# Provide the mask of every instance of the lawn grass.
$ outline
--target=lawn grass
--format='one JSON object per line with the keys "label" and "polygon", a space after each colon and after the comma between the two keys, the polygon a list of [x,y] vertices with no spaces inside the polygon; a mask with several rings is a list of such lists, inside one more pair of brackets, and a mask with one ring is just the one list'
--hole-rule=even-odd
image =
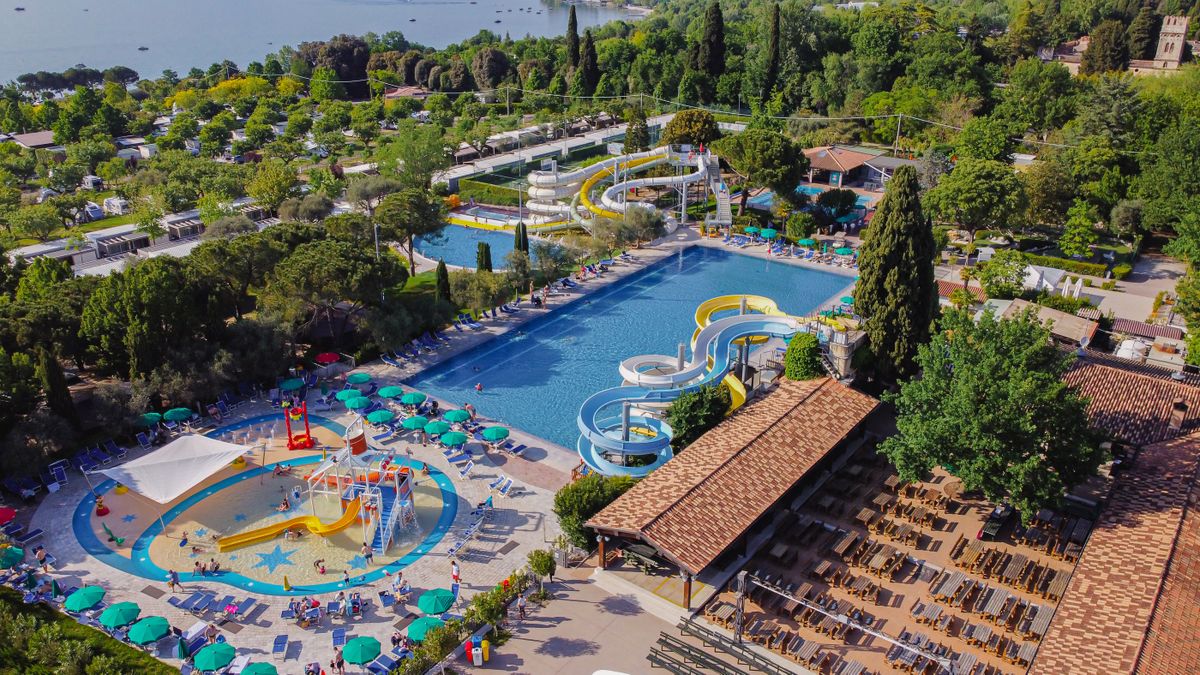
{"label": "lawn grass", "polygon": [[67,642],[84,642],[93,655],[103,655],[112,660],[119,673],[160,674],[167,675],[178,671],[148,654],[120,642],[95,629],[81,625],[66,615],[42,604],[27,605],[22,602],[21,595],[12,589],[0,588],[0,623],[0,634],[4,639],[0,640],[0,674],[47,674],[59,672],[65,664],[57,662],[45,663],[46,653],[56,651],[48,648],[30,649],[30,643],[35,642],[14,634],[16,626],[12,615],[32,616],[40,626],[54,625],[61,636],[58,647],[65,650]]}
{"label": "lawn grass", "polygon": [[436,270],[429,270],[409,277],[403,292],[416,294],[425,293],[433,293],[436,289]]}
{"label": "lawn grass", "polygon": [[[129,213],[123,215],[107,217],[102,219],[85,223],[68,228],[60,228],[56,230],[48,237],[47,241],[66,238],[75,235],[81,236],[91,232],[117,226],[131,224],[136,221],[136,214]],[[23,246],[37,244],[42,242],[33,238],[22,238],[17,240],[17,246]]]}

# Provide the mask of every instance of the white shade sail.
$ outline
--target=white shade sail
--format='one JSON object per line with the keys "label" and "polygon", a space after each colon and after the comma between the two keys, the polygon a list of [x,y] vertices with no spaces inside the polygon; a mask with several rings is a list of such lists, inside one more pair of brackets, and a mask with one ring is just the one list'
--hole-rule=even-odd
{"label": "white shade sail", "polygon": [[120,483],[135,492],[160,503],[169,503],[248,452],[250,447],[224,442],[201,435],[182,435],[160,449],[116,467],[105,469],[98,472]]}

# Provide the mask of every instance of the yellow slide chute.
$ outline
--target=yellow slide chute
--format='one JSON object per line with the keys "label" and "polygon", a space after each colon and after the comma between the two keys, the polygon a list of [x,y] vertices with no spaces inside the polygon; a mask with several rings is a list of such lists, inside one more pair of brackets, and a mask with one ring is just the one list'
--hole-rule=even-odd
{"label": "yellow slide chute", "polygon": [[617,164],[613,167],[605,168],[585,180],[580,189],[579,194],[580,201],[584,207],[598,216],[613,219],[621,218],[622,214],[602,208],[591,201],[590,192],[596,183],[620,170],[628,170],[649,163],[663,160],[664,155],[654,155],[649,157],[644,157]]}
{"label": "yellow slide chute", "polygon": [[322,523],[316,516],[301,516],[236,535],[220,538],[217,544],[218,552],[225,552],[271,539],[288,529],[304,527],[314,534],[324,536],[338,532],[353,524],[359,513],[361,505],[359,498],[355,498],[348,503],[345,511],[341,517],[332,523]]}
{"label": "yellow slide chute", "polygon": [[[750,295],[728,295],[715,297],[698,305],[695,315],[697,327],[692,338],[692,347],[702,329],[711,323],[713,315],[725,311],[740,310],[744,298],[747,311],[766,315],[787,316],[773,300],[764,296]],[[741,380],[731,373],[725,376],[722,382],[730,393],[731,404],[727,414],[736,410],[746,402],[747,392]],[[745,339],[753,344],[767,341],[767,337],[754,337]],[[708,365],[712,365],[710,357]]]}

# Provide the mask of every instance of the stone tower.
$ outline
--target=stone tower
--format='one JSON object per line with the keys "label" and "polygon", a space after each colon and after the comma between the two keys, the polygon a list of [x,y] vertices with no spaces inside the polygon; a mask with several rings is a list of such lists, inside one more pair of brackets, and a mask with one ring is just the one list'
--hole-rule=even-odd
{"label": "stone tower", "polygon": [[1182,59],[1189,22],[1189,16],[1165,16],[1163,20],[1159,36],[1158,45],[1154,59],[1156,67],[1174,69],[1178,67]]}

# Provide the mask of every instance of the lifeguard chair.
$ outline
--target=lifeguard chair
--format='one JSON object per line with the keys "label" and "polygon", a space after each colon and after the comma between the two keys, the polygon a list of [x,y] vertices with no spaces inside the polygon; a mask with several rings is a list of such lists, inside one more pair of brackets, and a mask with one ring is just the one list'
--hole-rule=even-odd
{"label": "lifeguard chair", "polygon": [[[310,449],[314,447],[315,442],[312,436],[307,410],[307,402],[302,402],[295,406],[285,401],[283,405],[285,426],[287,434],[287,445],[289,450],[295,450]],[[303,432],[299,431],[299,423],[303,422]],[[296,423],[296,432],[293,432],[293,423]]]}

